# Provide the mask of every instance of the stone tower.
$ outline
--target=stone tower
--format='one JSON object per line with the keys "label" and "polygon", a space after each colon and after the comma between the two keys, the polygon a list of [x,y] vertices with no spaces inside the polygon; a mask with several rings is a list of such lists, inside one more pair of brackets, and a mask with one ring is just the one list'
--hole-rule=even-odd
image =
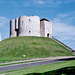
{"label": "stone tower", "polygon": [[10,37],[16,37],[17,35],[16,36],[15,25],[15,19],[14,19],[10,21]]}
{"label": "stone tower", "polygon": [[10,37],[23,36],[36,36],[47,37],[51,38],[52,36],[52,22],[44,18],[40,20],[40,17],[36,16],[29,16],[23,15],[25,16],[21,16],[18,18],[14,19],[10,21]]}
{"label": "stone tower", "polygon": [[40,36],[40,18],[37,16],[29,16],[31,17],[25,16],[21,16],[20,19],[19,32],[19,36]]}
{"label": "stone tower", "polygon": [[40,33],[41,37],[47,37],[52,38],[52,21],[50,21],[48,20],[44,18],[40,20]]}

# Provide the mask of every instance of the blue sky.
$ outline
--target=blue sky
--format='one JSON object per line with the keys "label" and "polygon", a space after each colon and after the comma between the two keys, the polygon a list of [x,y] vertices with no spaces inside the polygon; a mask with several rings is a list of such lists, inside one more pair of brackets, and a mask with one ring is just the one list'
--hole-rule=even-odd
{"label": "blue sky", "polygon": [[32,15],[36,15],[40,17],[40,19],[42,18],[46,18],[52,21],[53,23],[53,36],[61,41],[72,48],[75,49],[75,0],[0,0],[0,32],[2,36],[2,40],[8,38],[9,38],[10,26],[9,22],[10,20],[23,15],[31,16]]}

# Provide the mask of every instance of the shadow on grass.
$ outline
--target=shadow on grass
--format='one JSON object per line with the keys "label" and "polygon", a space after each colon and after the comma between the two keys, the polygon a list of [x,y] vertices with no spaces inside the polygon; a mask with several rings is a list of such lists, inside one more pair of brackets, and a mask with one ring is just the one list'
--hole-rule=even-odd
{"label": "shadow on grass", "polygon": [[64,61],[75,60],[75,58],[64,58],[62,59],[57,59],[59,62],[59,60]]}
{"label": "shadow on grass", "polygon": [[[29,75],[75,75],[75,66],[71,66],[73,67],[69,67],[61,68],[56,70],[50,71],[43,73],[36,73],[26,74]],[[22,75],[27,75],[25,74],[24,74]]]}

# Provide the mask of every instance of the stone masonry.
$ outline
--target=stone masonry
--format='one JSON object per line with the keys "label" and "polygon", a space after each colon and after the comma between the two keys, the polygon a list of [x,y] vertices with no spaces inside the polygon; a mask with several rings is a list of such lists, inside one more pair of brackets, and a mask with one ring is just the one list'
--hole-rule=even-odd
{"label": "stone masonry", "polygon": [[21,17],[11,20],[10,21],[10,37],[24,36],[34,36],[47,37],[52,38],[52,21],[50,21],[44,18],[40,20],[40,17],[36,16],[27,16],[23,15],[25,16],[19,16]]}

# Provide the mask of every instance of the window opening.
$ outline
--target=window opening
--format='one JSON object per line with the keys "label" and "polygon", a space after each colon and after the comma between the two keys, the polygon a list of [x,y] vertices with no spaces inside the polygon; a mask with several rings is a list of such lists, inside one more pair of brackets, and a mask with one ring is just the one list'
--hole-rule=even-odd
{"label": "window opening", "polygon": [[29,18],[29,23],[31,21]]}
{"label": "window opening", "polygon": [[28,32],[31,33],[31,31]]}
{"label": "window opening", "polygon": [[23,20],[22,23],[24,22]]}

